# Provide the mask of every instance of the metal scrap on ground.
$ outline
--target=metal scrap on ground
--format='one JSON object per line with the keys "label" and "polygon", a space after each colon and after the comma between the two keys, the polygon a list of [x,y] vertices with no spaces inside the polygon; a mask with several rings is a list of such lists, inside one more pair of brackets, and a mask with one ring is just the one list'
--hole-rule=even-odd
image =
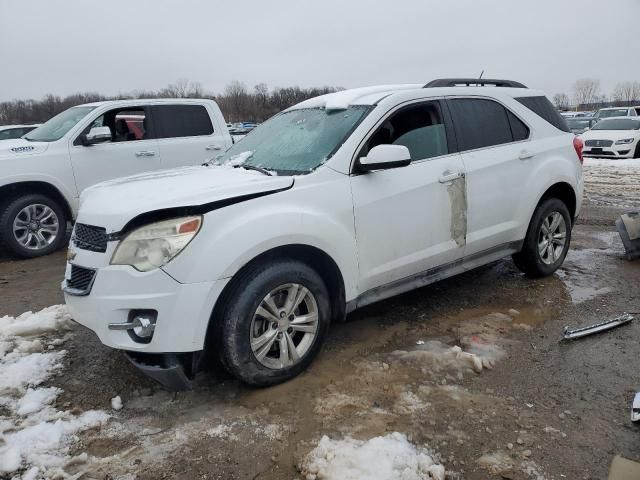
{"label": "metal scrap on ground", "polygon": [[631,322],[634,318],[630,313],[623,313],[623,314],[610,320],[592,325],[569,330],[569,327],[565,327],[562,340],[570,340],[605,331]]}

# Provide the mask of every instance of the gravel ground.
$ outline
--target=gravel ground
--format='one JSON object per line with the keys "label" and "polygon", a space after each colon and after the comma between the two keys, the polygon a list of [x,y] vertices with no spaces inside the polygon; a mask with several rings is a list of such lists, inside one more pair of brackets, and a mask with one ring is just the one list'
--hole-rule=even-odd
{"label": "gravel ground", "polygon": [[[171,394],[137,372],[119,353],[102,346],[92,333],[78,326],[66,344],[65,370],[47,383],[65,389],[56,404],[79,412],[94,409],[110,410],[110,400],[118,394],[125,404],[104,427],[81,433],[72,453],[89,453],[85,460],[67,470],[94,479],[134,478],[281,479],[303,478],[298,467],[324,434],[336,440],[349,436],[361,440],[401,431],[414,445],[427,446],[453,479],[603,479],[615,453],[640,461],[637,427],[629,422],[630,402],[640,383],[638,369],[640,324],[635,322],[603,334],[570,343],[559,342],[563,327],[594,323],[627,312],[640,312],[640,262],[627,262],[612,224],[619,211],[639,206],[639,169],[613,169],[586,161],[586,207],[563,269],[549,279],[527,280],[506,260],[368,307],[350,315],[346,323],[333,326],[325,348],[309,370],[291,382],[270,389],[249,389],[217,371],[200,374],[194,391]],[[63,302],[58,286],[64,271],[64,252],[28,261],[0,260],[0,313],[13,315]],[[455,344],[469,351],[482,346],[489,361],[476,370],[450,353]]]}

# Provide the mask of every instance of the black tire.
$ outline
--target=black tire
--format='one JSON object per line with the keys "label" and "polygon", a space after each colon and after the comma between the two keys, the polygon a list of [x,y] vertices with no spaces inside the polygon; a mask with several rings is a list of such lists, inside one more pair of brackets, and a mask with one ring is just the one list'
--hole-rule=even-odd
{"label": "black tire", "polygon": [[[26,194],[5,203],[0,213],[0,243],[10,255],[20,258],[32,258],[46,255],[55,251],[64,246],[66,240],[67,224],[68,219],[64,209],[60,204],[48,196],[41,194]],[[50,208],[57,218],[58,227],[57,234],[47,236],[47,245],[40,248],[29,248],[20,243],[14,234],[13,227],[15,218],[23,209],[30,205],[44,205]]]}
{"label": "black tire", "polygon": [[640,159],[640,142],[637,143],[633,157],[635,159]]}
{"label": "black tire", "polygon": [[[320,275],[306,264],[293,260],[272,260],[259,263],[243,271],[233,281],[230,293],[225,295],[219,327],[217,331],[222,363],[231,374],[246,384],[262,387],[274,385],[290,379],[301,373],[311,362],[321,348],[330,324],[331,312],[328,290]],[[264,298],[275,289],[290,282],[304,286],[314,297],[318,313],[316,334],[306,352],[296,364],[278,369],[269,368],[258,361],[251,347],[252,322],[255,313]]]}
{"label": "black tire", "polygon": [[[554,273],[563,263],[570,246],[572,221],[568,209],[564,202],[556,198],[549,198],[542,201],[535,210],[528,229],[524,242],[523,247],[521,251],[513,255],[513,260],[516,266],[528,276],[536,278],[548,276]],[[556,260],[550,263],[545,262],[539,250],[539,243],[543,222],[555,212],[559,213],[564,220],[566,228],[566,234],[565,243],[561,254],[557,256]]]}

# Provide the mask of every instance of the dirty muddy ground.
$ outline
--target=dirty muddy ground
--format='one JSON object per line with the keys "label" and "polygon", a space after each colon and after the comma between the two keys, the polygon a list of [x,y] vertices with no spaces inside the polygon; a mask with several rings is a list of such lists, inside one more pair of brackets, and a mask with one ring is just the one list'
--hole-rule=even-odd
{"label": "dirty muddy ground", "polygon": [[[639,429],[629,421],[631,399],[640,385],[640,321],[571,343],[559,343],[563,327],[591,324],[627,312],[640,312],[640,263],[624,261],[622,245],[613,226],[616,201],[598,193],[594,202],[588,199],[583,222],[575,228],[572,248],[562,269],[552,277],[538,280],[527,279],[506,260],[365,308],[350,315],[345,324],[333,325],[324,349],[306,373],[288,383],[269,389],[250,389],[216,371],[199,375],[194,391],[171,394],[137,372],[120,353],[103,347],[92,333],[77,326],[65,343],[64,369],[46,383],[65,390],[56,400],[56,408],[79,412],[99,408],[113,415],[105,426],[81,433],[70,454],[88,453],[88,457],[65,468],[70,474],[84,472],[83,478],[122,479],[282,479],[305,478],[304,459],[324,434],[337,440],[348,436],[364,440],[400,431],[415,445],[426,445],[444,466],[450,479],[603,479],[615,454],[640,461]],[[0,260],[0,317],[62,303],[59,285],[64,269],[64,252],[28,261]],[[484,359],[479,365],[456,353],[455,345]],[[113,412],[109,401],[119,394],[125,408]]]}

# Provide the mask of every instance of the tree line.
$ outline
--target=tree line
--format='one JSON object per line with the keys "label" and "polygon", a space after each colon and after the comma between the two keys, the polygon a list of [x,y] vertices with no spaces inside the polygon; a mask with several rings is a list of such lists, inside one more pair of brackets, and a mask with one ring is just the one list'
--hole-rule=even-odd
{"label": "tree line", "polygon": [[558,93],[554,95],[553,100],[556,107],[560,110],[568,110],[572,109],[583,110],[591,110],[611,106],[625,106],[640,105],[640,81],[631,81],[621,82],[616,85],[610,94],[602,92],[599,79],[585,78],[576,81],[573,86],[572,91],[572,98],[566,93]]}
{"label": "tree line", "polygon": [[295,86],[270,89],[265,83],[256,84],[252,89],[238,81],[231,82],[222,93],[216,95],[205,91],[200,83],[182,79],[157,91],[147,90],[137,90],[112,96],[107,96],[92,92],[74,94],[62,97],[57,95],[49,94],[40,99],[15,100],[0,102],[0,125],[40,123],[73,106],[85,103],[108,100],[143,98],[206,98],[215,100],[221,109],[227,122],[238,122],[242,121],[261,122],[281,111],[306,99],[340,90],[338,87],[321,87],[303,88]]}

